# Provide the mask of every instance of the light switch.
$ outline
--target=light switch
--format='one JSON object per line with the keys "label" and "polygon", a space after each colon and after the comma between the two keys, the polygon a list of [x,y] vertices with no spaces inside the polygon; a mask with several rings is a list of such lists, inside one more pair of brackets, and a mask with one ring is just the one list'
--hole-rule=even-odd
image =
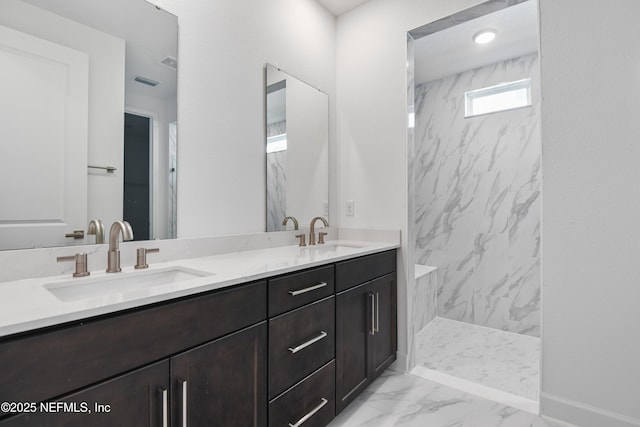
{"label": "light switch", "polygon": [[327,216],[328,218],[329,212],[328,200],[327,202],[326,200],[322,202],[322,205],[323,215],[326,219]]}
{"label": "light switch", "polygon": [[354,216],[354,200],[347,200],[345,203],[345,210],[346,216]]}

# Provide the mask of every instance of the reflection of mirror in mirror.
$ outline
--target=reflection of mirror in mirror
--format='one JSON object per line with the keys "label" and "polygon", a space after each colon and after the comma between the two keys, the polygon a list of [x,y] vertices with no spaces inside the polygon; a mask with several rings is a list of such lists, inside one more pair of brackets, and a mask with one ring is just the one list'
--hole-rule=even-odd
{"label": "reflection of mirror in mirror", "polygon": [[175,193],[177,50],[177,18],[143,0],[3,0],[0,4],[0,94],[0,123],[5,138],[0,142],[0,155],[7,166],[0,169],[0,249],[13,249],[95,243],[96,236],[87,234],[89,221],[100,220],[107,229],[114,221],[122,220],[140,224],[133,229],[136,240],[175,237]]}
{"label": "reflection of mirror in mirror", "polygon": [[283,225],[284,217],[291,216],[297,219],[301,227],[307,227],[313,217],[320,216],[328,217],[328,95],[267,63],[266,70],[266,151],[267,187],[266,191],[267,231],[276,231],[292,229],[293,224]]}

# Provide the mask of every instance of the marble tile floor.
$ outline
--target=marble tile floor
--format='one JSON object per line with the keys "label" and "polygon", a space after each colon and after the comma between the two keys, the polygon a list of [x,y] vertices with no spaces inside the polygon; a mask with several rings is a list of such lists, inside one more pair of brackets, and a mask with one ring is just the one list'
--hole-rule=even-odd
{"label": "marble tile floor", "polygon": [[424,370],[429,370],[511,394],[533,401],[538,401],[540,370],[540,338],[533,337],[446,319],[437,317],[416,335],[416,365]]}
{"label": "marble tile floor", "polygon": [[328,427],[482,427],[559,427],[563,425],[544,420],[536,415],[468,394],[453,388],[438,384],[410,374],[403,374],[388,370],[373,383],[349,406],[330,423]]}

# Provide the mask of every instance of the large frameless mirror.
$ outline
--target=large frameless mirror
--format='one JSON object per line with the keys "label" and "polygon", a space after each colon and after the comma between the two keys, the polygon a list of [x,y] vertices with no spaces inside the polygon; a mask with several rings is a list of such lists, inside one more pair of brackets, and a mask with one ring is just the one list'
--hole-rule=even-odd
{"label": "large frameless mirror", "polygon": [[266,195],[267,231],[279,231],[293,228],[293,221],[283,223],[286,217],[295,217],[301,228],[308,225],[313,217],[322,216],[328,219],[328,95],[306,83],[267,63],[266,68]]}
{"label": "large frameless mirror", "polygon": [[0,5],[0,125],[3,130],[0,149],[3,165],[0,172],[0,249],[14,249],[100,243],[98,235],[88,235],[90,221],[103,223],[106,230],[115,221],[124,219],[131,223],[136,241],[176,237],[175,181],[176,169],[177,18],[143,0],[3,0]]}

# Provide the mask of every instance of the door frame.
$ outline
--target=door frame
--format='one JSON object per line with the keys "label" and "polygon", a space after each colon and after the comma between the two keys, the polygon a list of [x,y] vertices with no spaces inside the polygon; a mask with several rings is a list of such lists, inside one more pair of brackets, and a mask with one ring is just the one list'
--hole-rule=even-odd
{"label": "door frame", "polygon": [[125,106],[124,113],[147,118],[149,119],[149,203],[149,239],[154,240],[156,232],[155,233],[154,202],[155,199],[154,194],[156,189],[155,174],[158,162],[157,153],[157,149],[159,130],[159,122],[157,117],[157,113],[135,107]]}

